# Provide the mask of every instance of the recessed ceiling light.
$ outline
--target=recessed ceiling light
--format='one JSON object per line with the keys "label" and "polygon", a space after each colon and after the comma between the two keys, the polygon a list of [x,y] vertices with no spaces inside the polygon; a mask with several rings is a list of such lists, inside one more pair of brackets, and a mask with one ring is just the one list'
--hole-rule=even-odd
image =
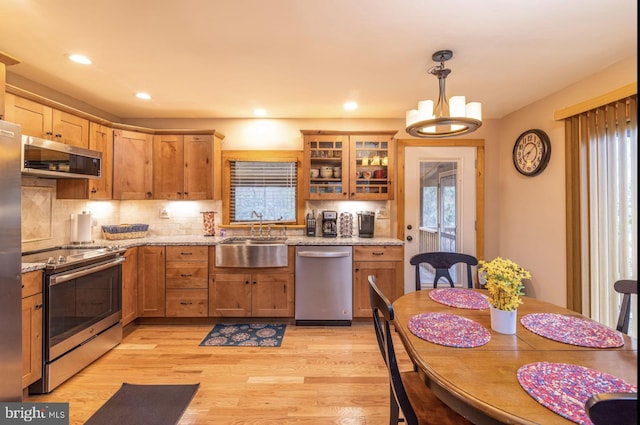
{"label": "recessed ceiling light", "polygon": [[148,93],[142,92],[137,92],[135,96],[140,99],[145,100],[150,100],[151,98],[151,97]]}
{"label": "recessed ceiling light", "polygon": [[347,101],[349,102],[345,102],[343,106],[345,110],[354,110],[358,108],[358,106],[357,102],[353,101]]}
{"label": "recessed ceiling light", "polygon": [[71,54],[70,56],[69,54],[69,59],[74,62],[81,64],[88,65],[92,64],[92,60],[87,57],[83,55],[77,54]]}
{"label": "recessed ceiling light", "polygon": [[267,112],[265,109],[261,108],[255,108],[253,112],[254,116],[259,117],[263,117],[267,116]]}

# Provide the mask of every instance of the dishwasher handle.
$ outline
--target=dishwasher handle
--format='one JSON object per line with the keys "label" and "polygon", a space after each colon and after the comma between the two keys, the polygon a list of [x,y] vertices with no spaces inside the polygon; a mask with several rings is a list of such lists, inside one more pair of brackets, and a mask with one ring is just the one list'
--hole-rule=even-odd
{"label": "dishwasher handle", "polygon": [[300,257],[315,258],[332,258],[349,257],[351,252],[340,251],[300,251],[296,254]]}

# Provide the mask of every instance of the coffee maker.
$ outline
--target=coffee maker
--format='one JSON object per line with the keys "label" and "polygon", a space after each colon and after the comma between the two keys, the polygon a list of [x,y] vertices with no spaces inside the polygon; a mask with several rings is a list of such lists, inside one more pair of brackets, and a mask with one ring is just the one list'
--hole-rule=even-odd
{"label": "coffee maker", "polygon": [[358,233],[359,237],[366,238],[374,238],[375,216],[375,212],[371,211],[361,211],[357,213],[358,217]]}
{"label": "coffee maker", "polygon": [[337,237],[337,219],[338,215],[336,211],[322,211],[322,237]]}

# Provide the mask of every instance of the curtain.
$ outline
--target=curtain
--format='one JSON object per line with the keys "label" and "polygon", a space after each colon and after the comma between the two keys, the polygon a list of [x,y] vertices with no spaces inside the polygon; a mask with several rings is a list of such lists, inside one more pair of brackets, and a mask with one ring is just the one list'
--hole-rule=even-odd
{"label": "curtain", "polygon": [[[581,267],[575,274],[573,283],[579,282],[580,297],[573,298],[581,300],[581,310],[597,321],[615,329],[622,297],[613,290],[614,282],[621,279],[637,279],[637,96],[634,95],[571,117],[567,121],[567,132],[570,136],[568,143],[573,147],[567,151],[574,156],[568,163],[572,163],[571,178],[579,180],[579,188],[575,186],[573,192],[579,200],[574,215],[580,223],[575,235],[579,235],[580,241],[571,245],[579,247]],[[632,302],[632,318],[629,330],[630,335],[637,336],[637,302]]]}

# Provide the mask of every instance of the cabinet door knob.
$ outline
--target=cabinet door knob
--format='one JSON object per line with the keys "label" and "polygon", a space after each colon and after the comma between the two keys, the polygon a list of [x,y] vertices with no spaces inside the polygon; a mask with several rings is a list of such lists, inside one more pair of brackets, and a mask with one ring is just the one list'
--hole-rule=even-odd
{"label": "cabinet door knob", "polygon": [[413,240],[412,236],[408,235],[406,239],[407,239],[407,241],[411,242]]}

